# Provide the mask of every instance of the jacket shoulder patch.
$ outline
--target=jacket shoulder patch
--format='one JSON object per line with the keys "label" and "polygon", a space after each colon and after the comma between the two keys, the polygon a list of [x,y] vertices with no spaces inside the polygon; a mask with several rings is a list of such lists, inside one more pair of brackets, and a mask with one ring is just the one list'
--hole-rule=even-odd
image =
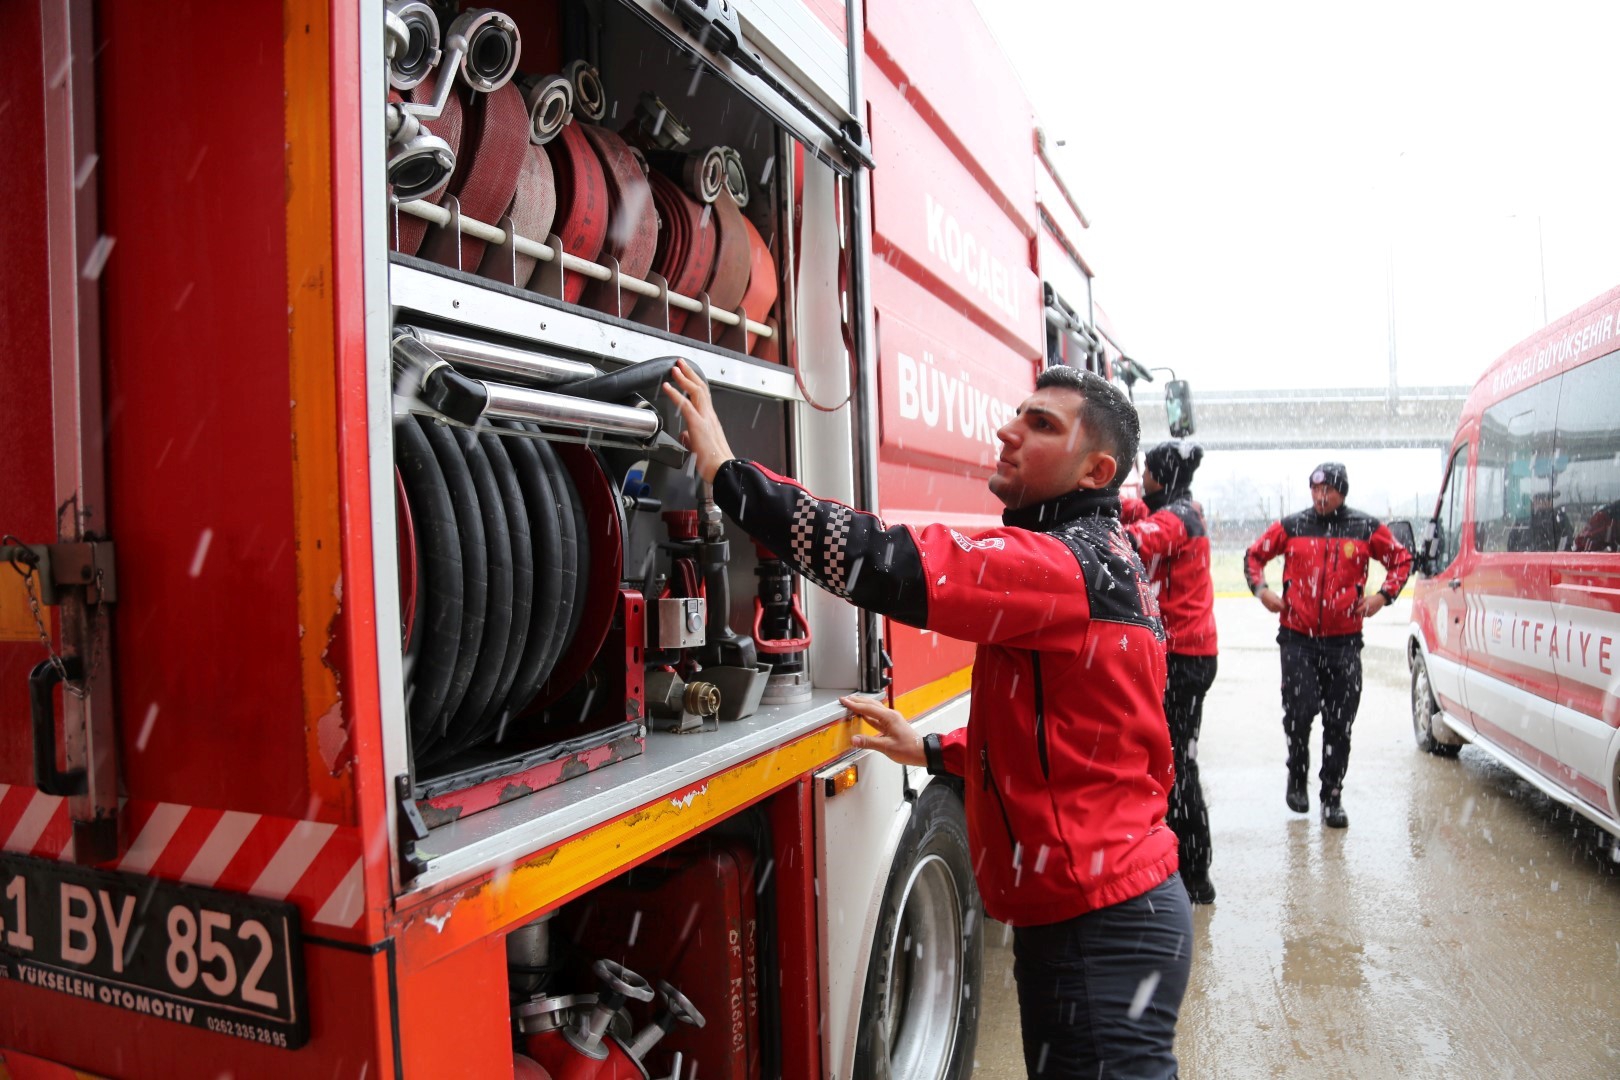
{"label": "jacket shoulder patch", "polygon": [[970,552],[976,549],[981,550],[1005,550],[1005,540],[1000,537],[989,537],[976,539],[970,538],[952,528],[949,533],[957,545],[965,552]]}

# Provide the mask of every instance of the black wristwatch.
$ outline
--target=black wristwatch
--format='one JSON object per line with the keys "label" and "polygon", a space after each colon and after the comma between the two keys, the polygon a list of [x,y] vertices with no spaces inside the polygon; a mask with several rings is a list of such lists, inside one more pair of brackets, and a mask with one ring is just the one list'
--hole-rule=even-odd
{"label": "black wristwatch", "polygon": [[929,774],[936,776],[945,775],[947,771],[944,762],[942,740],[938,734],[928,734],[923,737],[923,747],[926,769]]}

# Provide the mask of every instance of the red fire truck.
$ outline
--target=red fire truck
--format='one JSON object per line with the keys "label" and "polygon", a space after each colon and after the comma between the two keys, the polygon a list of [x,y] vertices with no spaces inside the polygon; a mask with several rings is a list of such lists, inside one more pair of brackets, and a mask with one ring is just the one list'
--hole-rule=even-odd
{"label": "red fire truck", "polygon": [[982,933],[957,792],[851,747],[840,692],[884,694],[926,731],[965,721],[970,648],[867,616],[803,582],[721,519],[688,469],[656,390],[673,356],[688,357],[710,382],[737,451],[891,521],[996,522],[984,481],[1000,426],[1048,360],[1105,368],[1080,247],[1086,222],[1044,155],[1028,104],[969,1],[516,0],[501,10],[410,0],[189,5],[33,0],[13,5],[0,53],[0,103],[14,154],[4,173],[0,512],[0,1072],[18,1076],[959,1077],[972,1070]]}

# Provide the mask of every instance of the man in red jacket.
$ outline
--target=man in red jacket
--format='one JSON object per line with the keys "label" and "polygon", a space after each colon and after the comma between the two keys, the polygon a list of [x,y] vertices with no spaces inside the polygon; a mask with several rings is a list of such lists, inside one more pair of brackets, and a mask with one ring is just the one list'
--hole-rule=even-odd
{"label": "man in red jacket", "polygon": [[1014,928],[1015,962],[1027,1069],[1040,1077],[1175,1077],[1174,1028],[1190,969],[1191,908],[1177,873],[1177,840],[1165,822],[1173,758],[1161,702],[1165,680],[1163,632],[1145,574],[1118,521],[1120,465],[1134,458],[1140,425],[1133,406],[1103,378],[1066,367],[1044,371],[1014,419],[997,432],[1003,446],[990,488],[1005,505],[1004,526],[968,536],[942,525],[889,528],[872,515],[816,498],[792,481],[732,455],[703,383],[679,365],[665,391],[681,408],[698,473],[713,485],[715,500],[741,527],[825,589],[902,622],[977,643],[969,724],[946,736],[919,737],[899,713],[863,699],[844,697],[846,708],[869,719],[880,734],[855,739],[901,763],[963,777],[969,841],[985,911]]}
{"label": "man in red jacket", "polygon": [[1145,501],[1125,500],[1126,531],[1144,564],[1157,596],[1168,638],[1165,708],[1174,753],[1175,779],[1169,802],[1168,823],[1179,839],[1180,873],[1193,903],[1213,903],[1216,891],[1209,877],[1212,849],[1208,813],[1201,787],[1197,759],[1203,703],[1217,672],[1217,644],[1210,565],[1210,547],[1202,508],[1192,497],[1190,485],[1204,454],[1199,444],[1175,440],[1155,446],[1144,455],[1143,486]]}
{"label": "man in red jacket", "polygon": [[[1309,739],[1314,716],[1320,711],[1323,721],[1323,763],[1319,774],[1322,818],[1330,828],[1347,828],[1349,819],[1342,805],[1342,788],[1349,757],[1352,725],[1358,708],[1362,684],[1362,622],[1398,597],[1411,568],[1412,556],[1379,520],[1343,505],[1348,492],[1347,469],[1333,461],[1316,467],[1310,478],[1313,508],[1274,522],[1248,550],[1244,566],[1249,587],[1268,610],[1279,614],[1284,726],[1288,746],[1286,802],[1292,811],[1308,812]],[[1285,556],[1281,597],[1266,586],[1265,564],[1278,555]],[[1385,565],[1387,577],[1378,593],[1364,595],[1370,556]]]}

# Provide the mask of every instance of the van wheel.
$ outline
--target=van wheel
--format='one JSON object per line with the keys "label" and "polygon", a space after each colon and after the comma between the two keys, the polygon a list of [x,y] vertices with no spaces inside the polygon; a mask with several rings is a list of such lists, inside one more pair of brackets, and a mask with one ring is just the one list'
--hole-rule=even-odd
{"label": "van wheel", "polygon": [[873,1080],[966,1080],[972,1071],[981,986],[983,917],[974,880],[961,799],[945,782],[934,781],[921,792],[900,843],[885,893],[864,989],[854,1075]]}
{"label": "van wheel", "polygon": [[1436,735],[1442,723],[1437,707],[1434,701],[1425,663],[1420,655],[1413,655],[1412,660],[1412,715],[1415,741],[1420,750],[1442,757],[1456,757],[1462,747],[1460,742],[1441,741]]}

